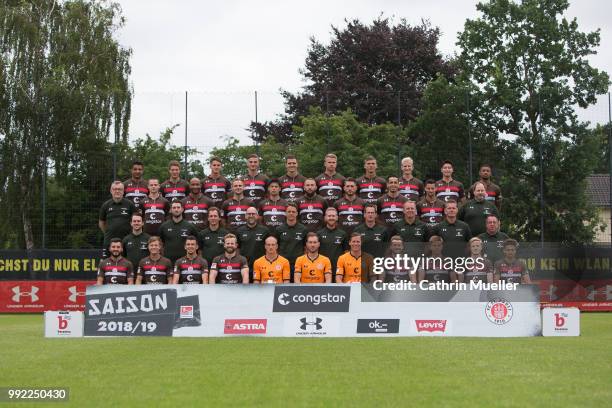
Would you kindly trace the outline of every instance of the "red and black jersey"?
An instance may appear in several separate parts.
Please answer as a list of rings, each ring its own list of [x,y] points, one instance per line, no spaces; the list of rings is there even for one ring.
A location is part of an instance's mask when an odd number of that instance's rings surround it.
[[[189,183],[185,180],[181,179],[174,181],[168,179],[161,184],[160,189],[162,194],[169,202],[180,201],[186,197],[189,192]]]
[[[509,262],[504,259],[501,259],[495,263],[494,270],[496,274],[500,276],[500,280],[509,283],[522,283],[522,277],[528,274],[527,268],[525,264],[522,260],[516,259],[512,262]]]
[[[256,176],[252,177],[247,174],[247,175],[243,177],[244,186],[244,190],[243,194],[246,199],[256,207],[258,206],[261,200],[265,197],[267,185],[269,181],[268,177],[262,173],[258,173]]]
[[[293,177],[286,175],[280,177],[279,181],[281,189],[280,196],[285,199],[289,202],[295,202],[304,195],[304,191],[303,187],[306,177],[300,174]]]
[[[142,209],[142,201],[146,198],[149,193],[147,181],[142,179],[137,181],[130,179],[123,182],[124,186],[124,197],[133,202],[136,208],[140,210]]]
[[[453,200],[459,203],[463,199],[464,195],[464,187],[462,183],[456,180],[452,180],[446,183],[442,178],[435,183],[435,192],[438,199],[445,202]]]
[[[177,259],[174,265],[174,274],[179,274],[179,284],[203,284],[202,274],[208,273],[208,264],[206,260],[201,257],[196,255],[193,259],[189,259],[187,256]]]
[[[308,231],[316,231],[323,227],[324,223],[324,214],[327,207],[327,203],[323,197],[315,193],[311,198],[306,195],[297,200],[299,215],[299,221],[306,227]]]
[[[433,203],[429,202],[424,196],[417,204],[417,211],[421,221],[431,226],[437,224],[443,219],[444,215],[444,202],[436,198]]]
[[[358,196],[360,198],[367,204],[369,203],[376,204],[377,200],[383,195],[386,189],[386,182],[384,178],[380,177],[369,178],[364,175],[356,180],[357,184]]]
[[[259,207],[259,212],[262,217],[264,225],[270,228],[274,229],[286,223],[286,215],[287,201],[281,198],[280,198],[276,200],[270,199],[265,199],[260,202]]]
[[[495,205],[499,210],[501,205],[502,195],[501,190],[499,186],[491,182],[492,181],[484,182],[482,179],[477,182],[481,182],[485,185],[486,193],[485,200]],[[470,187],[469,194],[470,199],[474,198],[474,187],[476,183],[475,183]]]
[[[403,196],[398,194],[396,197],[392,197],[387,194],[385,194],[377,200],[377,209],[378,207],[379,220],[384,223],[388,226],[392,226],[403,218],[403,203],[409,200]]]
[[[409,200],[417,202],[424,193],[424,186],[423,182],[419,179],[415,177],[408,179],[404,179],[402,176],[399,181],[400,182],[400,186],[399,190],[400,194]]]
[[[338,221],[339,227],[345,231],[350,237],[350,234],[355,227],[362,223],[364,219],[363,215],[365,203],[362,199],[356,197],[352,200],[348,200],[345,196],[334,203],[334,207],[338,210]]]
[[[241,271],[244,268],[249,266],[245,257],[241,255],[236,255],[230,258],[223,254],[214,258],[209,269],[217,271],[216,283],[227,284],[235,284],[243,282]]]
[[[210,176],[208,176],[204,179],[202,187],[202,191],[205,196],[209,198],[213,206],[220,208],[222,204],[226,199],[227,196],[231,189],[231,184],[228,179],[223,176],[219,176],[218,178],[214,178]]]
[[[424,280],[425,280],[431,283],[438,282],[442,282],[451,283],[451,274],[452,270],[444,263],[444,259],[439,257],[428,257],[423,260],[425,261],[419,272],[424,273]]]
[[[137,272],[137,276],[142,276],[142,284],[166,284],[172,281],[170,279],[173,269],[171,260],[162,256],[158,259],[154,260],[149,256],[140,260]]]
[[[466,268],[466,270],[464,273],[464,282],[468,282],[472,281],[477,282],[487,282],[487,273],[493,273],[493,266],[490,260],[481,257],[482,267],[479,267],[475,262],[473,267],[469,269]]]
[[[124,257],[120,256],[115,259],[111,257],[104,259],[99,263],[97,274],[98,278],[103,277],[103,284],[127,284],[129,279],[134,279],[134,272],[132,263]]]
[[[342,198],[343,192],[343,185],[345,177],[338,173],[333,174],[335,175],[329,176],[323,173],[318,176],[315,179],[318,189],[318,194],[326,200],[327,206],[333,206],[334,202]]]
[[[200,231],[206,228],[208,224],[207,218],[208,214],[208,210],[212,205],[212,201],[202,193],[197,196],[191,194],[182,200],[184,210],[183,217],[186,221],[196,226]]]
[[[168,201],[160,195],[156,198],[147,197],[141,202],[144,218],[144,224],[143,231],[152,236],[159,236],[160,226],[166,219],[170,209],[170,205]]]
[[[234,231],[239,227],[246,224],[246,212],[249,207],[253,206],[253,203],[245,197],[237,201],[235,198],[227,199],[222,205],[223,216],[224,216],[226,220],[226,225],[229,230]]]

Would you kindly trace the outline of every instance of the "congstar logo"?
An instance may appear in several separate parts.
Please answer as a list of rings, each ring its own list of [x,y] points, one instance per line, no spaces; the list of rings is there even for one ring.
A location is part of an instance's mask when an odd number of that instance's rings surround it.
[[[286,305],[290,303],[289,299],[289,295],[286,293],[282,293],[282,294],[278,296],[278,302],[282,305]]]
[[[273,312],[348,312],[350,300],[350,287],[346,286],[335,287],[333,286],[317,286],[309,285],[301,287],[281,286],[275,287]]]

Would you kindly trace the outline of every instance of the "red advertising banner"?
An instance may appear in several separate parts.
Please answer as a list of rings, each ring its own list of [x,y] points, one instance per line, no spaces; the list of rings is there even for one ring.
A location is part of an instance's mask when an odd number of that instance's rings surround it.
[[[612,311],[612,281],[608,279],[601,279],[599,280],[582,280],[577,283],[570,280],[540,280],[536,282],[540,285],[540,298],[542,303],[542,307],[577,307],[583,311]]]
[[[19,281],[0,281],[0,313],[41,313],[47,310],[65,311],[69,310],[80,311],[84,310],[85,292],[87,286],[95,284],[95,281],[27,280]],[[570,280],[536,280],[540,287],[540,296],[543,307],[577,307],[583,311],[612,311],[612,281],[608,279],[582,280],[577,283]],[[232,323],[246,324],[251,322],[240,320]],[[250,335],[253,327],[245,326]],[[232,331],[236,325],[231,325]]]
[[[84,310],[85,294],[86,287],[95,283],[95,281],[32,281],[0,281],[0,313],[34,313],[52,310],[69,310],[80,311]]]

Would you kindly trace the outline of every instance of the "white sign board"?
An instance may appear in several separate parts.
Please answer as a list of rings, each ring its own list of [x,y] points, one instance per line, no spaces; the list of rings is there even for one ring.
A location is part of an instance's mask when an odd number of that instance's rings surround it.
[[[84,336],[164,336],[187,337],[257,336],[280,337],[357,337],[422,336],[517,337],[540,336],[542,331],[538,289],[524,286],[520,300],[512,293],[500,291],[479,291],[454,297],[461,301],[423,301],[425,294],[404,297],[402,301],[369,301],[360,284],[329,284],[325,285],[109,285],[87,287]]]
[[[580,311],[578,308],[572,307],[570,308],[545,308],[542,310],[543,330],[543,336],[580,336]]]
[[[83,312],[77,311],[44,311],[44,317],[45,337],[83,337]]]

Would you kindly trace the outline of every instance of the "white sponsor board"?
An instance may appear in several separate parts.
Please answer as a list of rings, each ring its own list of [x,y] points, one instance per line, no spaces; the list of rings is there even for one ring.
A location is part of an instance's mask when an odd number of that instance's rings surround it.
[[[85,336],[97,336],[170,335],[180,337],[217,337],[231,335],[247,335],[277,337],[347,337],[428,336],[517,337],[538,336],[542,334],[542,322],[537,289],[530,290],[518,301],[512,301],[512,295],[504,296],[503,292],[478,292],[472,301],[433,302],[413,301],[363,301],[361,284],[328,284],[324,285],[162,285],[121,286],[116,285],[88,287],[85,316]]]
[[[45,337],[83,337],[83,312],[77,311],[44,311],[44,327]]]
[[[574,307],[568,308],[563,308],[545,308],[542,310],[543,332],[543,336],[580,336],[580,310]]]

